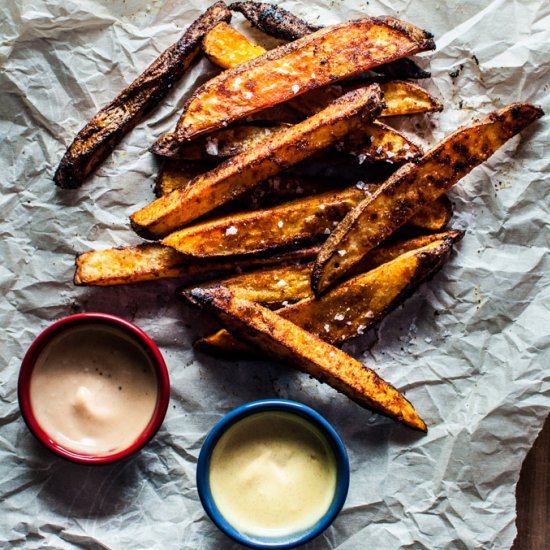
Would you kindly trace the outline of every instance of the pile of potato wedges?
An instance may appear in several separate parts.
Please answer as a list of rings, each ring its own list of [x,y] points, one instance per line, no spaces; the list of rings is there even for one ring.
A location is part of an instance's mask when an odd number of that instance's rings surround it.
[[[526,103],[512,103],[454,131],[425,153],[420,145],[390,126],[393,116],[423,116],[443,109],[442,103],[414,81],[431,77],[411,56],[436,48],[431,34],[408,23],[388,16],[363,18],[325,27],[317,27],[274,5],[256,2],[216,3],[206,10],[171,47],[85,125],[68,148],[53,178],[58,186],[69,189],[80,186],[132,128],[160,103],[197,57],[205,54],[221,72],[193,90],[173,131],[160,136],[150,149],[162,162],[155,189],[157,197],[130,217],[133,230],[148,241],[136,246],[84,252],[77,257],[74,281],[77,285],[107,286],[170,278],[183,280],[177,296],[216,314],[225,328],[196,342],[197,349],[225,357],[252,358],[267,355],[293,365],[348,396],[357,403],[424,432],[427,425],[399,391],[337,346],[371,328],[440,268],[464,233],[447,227],[453,213],[447,191],[506,142],[543,114],[540,108]],[[284,42],[267,51],[228,23],[237,11],[256,28]]]

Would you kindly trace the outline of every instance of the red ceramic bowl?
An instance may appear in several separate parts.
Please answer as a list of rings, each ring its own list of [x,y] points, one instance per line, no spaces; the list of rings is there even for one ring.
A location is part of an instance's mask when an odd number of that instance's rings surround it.
[[[18,399],[23,418],[32,433],[47,448],[64,459],[83,464],[101,464],[110,463],[127,457],[140,450],[149,442],[159,429],[164,419],[169,402],[170,386],[168,373],[165,362],[158,347],[146,333],[134,324],[122,318],[104,313],[91,312],[69,316],[56,322],[41,333],[29,348],[23,360],[18,381]],[[98,456],[83,454],[67,449],[53,440],[51,436],[43,430],[37,421],[32,409],[30,395],[30,383],[34,367],[39,356],[47,344],[56,336],[68,329],[82,326],[87,324],[111,326],[125,332],[134,339],[137,345],[147,354],[156,373],[157,381],[157,401],[152,417],[143,431],[129,447],[110,455]]]

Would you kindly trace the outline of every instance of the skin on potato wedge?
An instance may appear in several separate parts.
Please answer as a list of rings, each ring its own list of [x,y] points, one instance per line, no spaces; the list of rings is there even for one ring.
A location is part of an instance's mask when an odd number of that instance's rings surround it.
[[[138,234],[147,238],[158,238],[184,226],[251,189],[261,181],[278,174],[282,170],[311,156],[315,153],[331,145],[359,126],[364,118],[369,118],[378,113],[382,106],[380,89],[376,84],[346,94],[331,104],[324,110],[310,118],[276,134],[269,142],[263,142],[243,153],[227,160],[211,171],[196,178],[187,186],[162,197],[138,211],[131,216],[132,226]]]
[[[170,140],[160,139],[153,147],[153,152],[160,155],[169,155],[174,141],[183,142],[231,123],[263,109],[288,100],[310,90],[318,88],[358,73],[377,65],[421,51],[433,49],[434,45],[431,35],[409,24],[390,17],[380,17],[356,20],[325,28],[298,40],[276,48],[259,57],[225,71],[198,88],[185,105],[184,111]]]
[[[276,38],[288,40],[295,40],[321,28],[310,24],[284,9],[269,3],[251,2],[237,2],[229,6],[230,10],[242,13],[251,24],[267,34]],[[405,78],[409,79],[430,78],[430,73],[421,69],[412,59],[404,58],[372,69],[377,72],[391,78]]]
[[[341,222],[322,247],[312,272],[312,287],[317,296],[347,273],[371,250],[401,226],[425,204],[434,201],[474,168],[490,157],[499,147],[534,121],[542,116],[543,112],[540,108],[524,103],[514,103],[502,109],[492,112],[479,122],[457,130],[431,149],[417,162],[404,165],[396,172],[373,194],[353,209]]]
[[[196,261],[190,262],[188,257],[183,256],[173,249],[157,243],[146,243],[140,245],[85,252],[77,256],[74,284],[81,286],[110,286],[143,282],[166,278],[181,278],[187,280],[204,280],[225,274],[235,273],[241,270],[300,263],[310,261],[316,256],[319,247],[311,247],[263,257],[235,258],[218,261]]]
[[[324,238],[329,234],[331,230],[351,209],[362,201],[366,195],[376,191],[377,185],[362,184],[361,188],[353,187],[298,199],[272,208],[233,214],[220,218],[194,225],[168,235],[160,243],[173,248],[184,255],[200,258],[253,255]],[[441,220],[445,225],[448,220],[447,211],[441,208],[440,202],[426,207],[418,217],[423,228],[431,229]],[[411,224],[416,225],[416,218],[411,218]]]
[[[227,23],[223,22],[217,25],[204,37],[202,45],[203,50],[211,61],[221,67],[227,69],[247,61],[253,57],[258,57],[267,51],[261,46],[253,43],[246,37],[236,29]]]
[[[370,265],[365,264],[367,270],[341,284],[318,299],[314,299],[307,278],[313,265],[291,266],[284,269],[274,268],[202,284],[203,288],[219,285],[228,288],[236,295],[272,308],[285,301],[289,302],[277,313],[332,344],[340,344],[359,335],[378,322],[405,299],[425,280],[442,266],[452,246],[463,237],[463,231],[451,230],[446,232],[419,237],[391,245],[378,247],[370,255]],[[214,355],[247,358],[258,357],[258,352],[223,329],[195,342],[195,348]],[[281,279],[289,283],[281,287],[277,283]],[[190,288],[179,290],[188,292]]]
[[[162,53],[151,65],[110,103],[99,111],[79,132],[65,153],[54,175],[54,182],[61,188],[77,188],[113,150],[127,133],[150,111],[157,105],[183,75],[200,50],[200,43],[209,30],[222,21],[230,21],[231,13],[223,2],[217,2],[208,9],[192,24],[178,41]]]
[[[376,373],[338,348],[334,347],[263,306],[233,295],[229,290],[221,287],[206,289],[197,288],[192,290],[189,297],[195,303],[216,314],[223,324],[240,337],[275,358],[292,364],[301,370],[323,382],[327,383],[362,406],[390,417],[416,430],[426,432],[427,428],[425,423],[418,415],[412,406],[399,391],[379,377]]]

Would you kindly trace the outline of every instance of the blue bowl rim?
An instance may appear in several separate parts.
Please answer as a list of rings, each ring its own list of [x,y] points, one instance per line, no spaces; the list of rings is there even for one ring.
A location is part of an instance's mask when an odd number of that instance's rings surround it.
[[[202,446],[199,456],[196,475],[199,498],[208,516],[219,529],[235,541],[251,548],[261,549],[268,548],[273,550],[293,548],[311,540],[319,535],[330,526],[341,510],[345,502],[349,488],[350,474],[349,458],[345,447],[339,435],[329,422],[320,414],[309,406],[290,400],[274,398],[250,402],[238,407],[226,415],[211,429]],[[250,536],[240,532],[227,522],[215,505],[209,486],[209,471],[210,459],[214,448],[225,431],[238,421],[253,414],[274,410],[297,414],[312,422],[326,437],[335,455],[337,467],[337,477],[335,495],[331,505],[326,513],[320,518],[318,522],[306,530],[293,535],[272,540]]]

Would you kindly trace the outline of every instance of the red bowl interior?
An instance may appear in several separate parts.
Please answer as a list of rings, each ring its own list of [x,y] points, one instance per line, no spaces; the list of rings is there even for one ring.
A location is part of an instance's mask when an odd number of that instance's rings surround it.
[[[159,429],[164,419],[168,407],[170,394],[170,385],[168,371],[164,360],[159,349],[150,337],[142,330],[132,323],[122,318],[104,313],[91,312],[73,315],[59,320],[47,328],[37,337],[28,350],[23,360],[18,381],[18,401],[24,419],[27,425],[36,438],[50,450],[59,456],[74,462],[86,464],[101,464],[110,463],[125,458],[138,451],[149,442]],[[148,355],[157,375],[158,391],[156,407],[149,423],[137,439],[127,448],[110,455],[102,456],[96,456],[84,454],[69,450],[59,444],[47,433],[39,425],[33,412],[30,399],[30,383],[33,369],[40,354],[53,337],[64,331],[85,324],[101,324],[110,325],[128,332]]]

